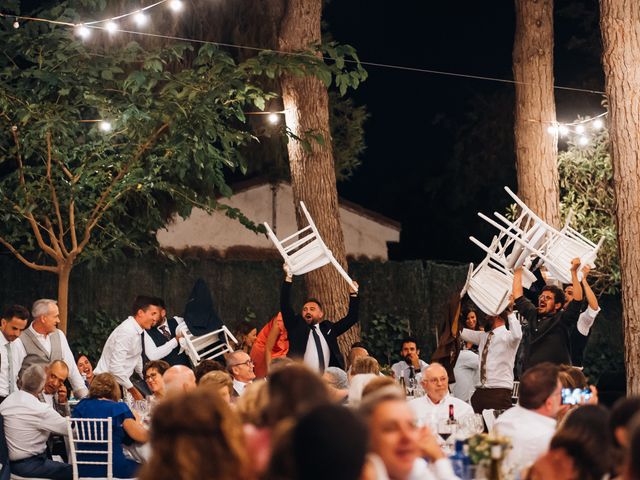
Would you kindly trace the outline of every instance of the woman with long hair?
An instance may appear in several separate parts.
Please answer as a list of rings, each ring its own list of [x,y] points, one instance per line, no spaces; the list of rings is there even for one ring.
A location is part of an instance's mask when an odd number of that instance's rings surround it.
[[[208,388],[198,388],[187,393],[169,397],[157,406],[152,417],[151,434],[151,458],[142,468],[138,476],[139,480],[249,480],[253,477],[244,443],[242,427],[238,417],[215,390]]]

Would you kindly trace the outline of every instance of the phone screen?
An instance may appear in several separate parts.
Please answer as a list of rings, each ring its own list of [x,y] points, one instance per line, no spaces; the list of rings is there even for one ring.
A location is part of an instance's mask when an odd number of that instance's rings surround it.
[[[573,405],[586,403],[591,397],[592,393],[590,389],[578,389],[562,388],[562,404],[569,405]]]

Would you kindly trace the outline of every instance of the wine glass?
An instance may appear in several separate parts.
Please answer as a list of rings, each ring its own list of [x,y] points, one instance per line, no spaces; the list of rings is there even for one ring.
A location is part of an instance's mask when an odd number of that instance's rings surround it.
[[[457,425],[453,422],[452,422],[447,418],[443,418],[438,421],[437,427],[437,431],[438,435],[444,440],[443,449],[447,455],[450,453],[450,444],[448,441],[453,434],[455,434],[456,428]]]

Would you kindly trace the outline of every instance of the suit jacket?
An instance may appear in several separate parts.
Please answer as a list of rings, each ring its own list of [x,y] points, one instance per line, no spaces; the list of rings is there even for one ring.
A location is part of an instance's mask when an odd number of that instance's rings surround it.
[[[290,304],[290,294],[292,283],[288,282],[284,282],[281,292],[280,307],[285,327],[287,331],[289,340],[289,351],[288,356],[296,358],[303,358],[304,356],[310,332],[309,326],[301,315],[294,312]],[[358,322],[358,318],[359,300],[357,296],[350,296],[349,307],[347,315],[341,320],[334,322],[326,320],[319,323],[319,328],[329,347],[330,355],[328,366],[333,366],[338,367],[344,370],[344,361],[338,345],[337,338],[348,330]]]

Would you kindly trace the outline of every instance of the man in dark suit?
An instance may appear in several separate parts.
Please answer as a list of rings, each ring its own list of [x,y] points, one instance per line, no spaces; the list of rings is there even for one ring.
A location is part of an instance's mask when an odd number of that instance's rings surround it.
[[[337,342],[337,338],[351,328],[358,320],[358,310],[359,302],[356,290],[350,287],[349,291],[350,297],[348,313],[344,318],[336,322],[325,320],[322,305],[317,299],[309,298],[304,304],[300,314],[295,314],[290,304],[290,294],[292,282],[292,275],[285,264],[284,270],[286,274],[281,293],[280,306],[285,327],[287,331],[289,340],[289,357],[303,358],[305,363],[312,368],[321,372],[328,366],[337,367],[344,369],[344,361]],[[356,289],[358,284],[354,282]]]
[[[525,370],[539,363],[548,362],[555,364],[571,364],[570,331],[574,328],[580,313],[582,294],[582,288],[577,276],[577,271],[580,265],[580,258],[572,260],[571,269],[574,297],[563,311],[564,293],[560,288],[549,284],[543,288],[538,299],[537,309],[524,295],[522,284],[522,267],[514,270],[513,289],[513,295],[515,299],[515,306],[519,314],[526,319],[529,327],[528,343],[525,347]]]
[[[172,365],[180,365],[191,366],[187,356],[184,352],[180,353],[180,346],[178,341],[183,334],[177,330],[178,325],[183,321],[178,317],[167,318],[167,310],[163,299],[158,298],[157,301],[161,308],[160,320],[149,329],[145,330],[143,337],[143,349],[142,354],[144,363],[150,360],[163,360]]]

